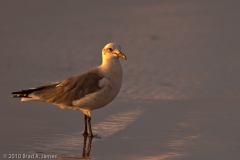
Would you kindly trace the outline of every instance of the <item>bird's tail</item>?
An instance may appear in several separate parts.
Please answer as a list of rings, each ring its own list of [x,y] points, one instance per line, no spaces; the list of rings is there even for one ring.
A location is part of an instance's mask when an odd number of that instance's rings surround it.
[[[30,94],[38,90],[41,90],[39,88],[35,88],[33,89],[24,90],[20,91],[10,93],[13,94],[12,98],[31,98],[33,97],[29,97],[29,93]]]
[[[55,82],[53,83],[41,86],[34,88],[32,88],[25,90],[14,92],[11,93],[13,94],[12,98],[22,98],[21,101],[29,101],[33,100],[42,101],[38,96],[34,95],[34,92],[42,90],[50,87],[54,87],[60,83],[61,82]]]

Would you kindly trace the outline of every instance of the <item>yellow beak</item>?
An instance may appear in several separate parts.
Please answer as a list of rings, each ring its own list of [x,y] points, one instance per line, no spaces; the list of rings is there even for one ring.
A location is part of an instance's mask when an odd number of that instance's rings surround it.
[[[117,53],[115,53],[116,55],[126,60],[127,60],[127,57],[121,52]]]

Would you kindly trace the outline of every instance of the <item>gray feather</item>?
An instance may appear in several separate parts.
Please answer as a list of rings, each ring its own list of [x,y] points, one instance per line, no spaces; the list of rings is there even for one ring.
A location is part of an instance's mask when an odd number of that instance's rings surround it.
[[[99,87],[99,81],[104,77],[98,74],[98,72],[94,72],[94,70],[92,70],[82,74],[71,77],[54,86],[49,86],[33,93],[34,95],[39,97],[41,99],[46,101],[50,103],[59,104],[63,104],[68,106],[72,106],[72,102],[75,100],[78,100],[84,97],[89,94],[93,93],[101,89],[101,87]]]
[[[15,95],[12,96],[12,98],[23,98],[21,97],[28,98],[32,98],[28,96],[28,95],[37,91],[40,90],[44,89],[49,87],[58,85],[60,82],[56,82],[49,84],[40,86],[33,88],[32,88],[25,90],[14,92],[11,93]]]

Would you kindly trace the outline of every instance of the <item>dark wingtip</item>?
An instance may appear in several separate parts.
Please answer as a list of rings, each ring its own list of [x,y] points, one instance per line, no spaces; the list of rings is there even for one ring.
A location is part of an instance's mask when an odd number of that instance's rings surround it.
[[[17,95],[13,95],[12,98],[23,98],[21,97],[27,98],[31,98],[27,96],[29,95],[27,94],[15,94]]]
[[[18,98],[18,95],[13,95],[12,98]]]
[[[22,93],[22,91],[19,91],[15,92],[10,93],[12,94],[18,94]]]

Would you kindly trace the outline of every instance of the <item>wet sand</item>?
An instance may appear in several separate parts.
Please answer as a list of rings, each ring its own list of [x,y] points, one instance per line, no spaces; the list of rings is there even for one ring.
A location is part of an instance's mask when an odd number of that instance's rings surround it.
[[[0,131],[0,160],[2,155],[11,153],[32,154],[57,154],[59,159],[79,159],[84,154],[92,159],[149,159],[153,160],[182,159],[209,159],[213,160],[226,159],[236,160],[240,158],[239,122],[240,90],[239,62],[240,40],[239,1],[229,1],[145,1],[119,2],[111,3],[107,1],[96,2],[64,1],[49,2],[35,1],[1,1],[0,7],[1,33],[0,41],[1,45],[0,62],[1,84]],[[64,110],[49,104],[32,102],[21,103],[16,99],[11,99],[11,92],[63,79],[82,72],[101,63],[101,50],[104,45],[112,41],[121,44],[122,50],[128,57],[128,61],[121,61],[124,71],[123,86],[117,98],[105,108],[92,112],[93,131],[99,138],[92,139],[91,148],[88,144],[88,138],[84,147],[83,127],[83,115],[80,111]]]
[[[240,134],[240,129],[238,123],[239,119],[238,115],[240,100],[206,100],[159,101],[148,103],[112,103],[109,107],[93,112],[93,128],[95,132],[101,139],[95,138],[91,142],[90,158],[95,159],[193,159],[230,159],[238,159],[240,155],[238,148],[240,147],[238,135]],[[56,107],[45,106],[35,106],[35,111],[30,111],[32,115],[24,115],[25,121],[21,115],[17,118],[12,112],[12,116],[4,119],[13,120],[7,123],[11,125],[3,128],[7,135],[2,134],[3,139],[1,143],[2,147],[1,152],[4,153],[13,153],[12,152],[29,154],[38,153],[58,155],[59,159],[73,159],[82,157],[84,137],[82,136],[83,128],[82,120],[83,116],[79,113],[69,111],[61,110]],[[88,139],[86,145],[86,150],[88,150]]]

